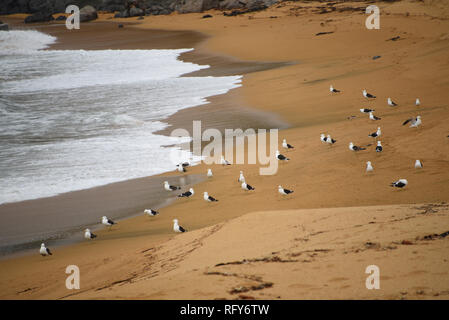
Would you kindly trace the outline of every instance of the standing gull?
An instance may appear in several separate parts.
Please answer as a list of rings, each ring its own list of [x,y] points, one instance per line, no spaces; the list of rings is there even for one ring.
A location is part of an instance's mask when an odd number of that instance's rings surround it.
[[[42,256],[52,255],[52,254],[49,248],[46,248],[44,243],[42,243],[40,249],[40,251],[39,251]]]
[[[376,148],[376,152],[382,152],[383,148],[381,144],[381,141],[378,141],[377,144]]]
[[[367,165],[366,168],[366,172],[371,172],[373,171],[373,167],[372,166],[371,161],[367,161],[366,164]]]
[[[377,138],[381,135],[381,129],[382,128],[378,127],[376,132],[369,134],[370,137]]]
[[[187,191],[177,196],[180,197],[186,197],[188,198],[194,195],[194,189],[192,188],[190,188],[189,191]]]
[[[159,214],[159,212],[152,209],[146,209],[145,208],[144,213],[150,216],[157,216],[155,215]]]
[[[379,120],[381,120],[381,118],[374,115],[373,112],[370,112],[369,114],[369,118],[374,121]]]
[[[336,141],[335,139],[331,138],[332,137],[328,134],[326,139],[326,143],[331,144],[331,145],[335,143]]]
[[[292,193],[295,191],[287,189],[281,187],[283,186],[279,185],[278,188],[278,192],[283,195],[287,195]]]
[[[228,161],[225,159],[224,158],[222,154],[220,162],[222,165],[230,165],[229,161]]]
[[[183,165],[178,164],[177,167],[177,171],[182,172],[182,173],[187,172],[187,171]]]
[[[321,142],[326,143],[327,139],[327,138],[323,132],[320,136],[320,138]]]
[[[179,186],[173,186],[168,183],[168,181],[164,181],[164,186],[165,190],[169,191],[173,191],[181,189]]]
[[[103,216],[102,219],[102,224],[103,224],[110,227],[111,230],[112,225],[116,224],[115,222],[109,219],[105,216]]]
[[[369,93],[367,93],[367,92],[364,88],[363,92],[363,96],[366,98],[370,98],[373,99],[377,97]]]
[[[241,186],[241,188],[247,191],[255,190],[255,188],[248,184],[247,184],[245,180],[243,180]]]
[[[416,106],[420,106],[421,102],[420,104],[420,99],[418,98],[416,98],[415,104]]]
[[[208,192],[204,192],[204,193],[203,197],[205,201],[212,202],[217,202],[219,201],[211,196],[209,196]]]
[[[352,151],[358,151],[365,150],[367,149],[362,147],[356,146],[352,143],[354,142],[350,142],[349,145],[349,149]]]
[[[411,118],[406,120],[403,124],[404,125],[408,124],[406,123],[411,123],[410,126],[411,127],[417,127],[421,125],[422,123],[421,118],[422,117],[418,115],[416,118]]]
[[[401,188],[405,187],[408,183],[409,182],[405,179],[400,179],[396,181],[391,183],[390,186],[394,187]]]
[[[389,106],[393,106],[394,107],[398,105],[393,101],[392,100],[390,97],[387,99],[387,102]]]
[[[91,229],[85,229],[84,237],[85,239],[89,239],[89,240],[93,239],[97,237],[98,236],[94,234],[89,230]]]
[[[286,142],[286,138],[285,140],[284,138],[282,144],[283,148],[287,149],[291,149],[294,148],[294,147]]]
[[[331,85],[330,86],[330,92],[334,93],[338,93],[341,91],[336,89]]]
[[[243,174],[243,171],[240,171],[240,176],[239,174],[238,182],[242,182],[245,181],[245,178]]]
[[[423,164],[422,161],[418,160],[416,160],[415,163],[414,167],[417,169],[419,169],[423,168]]]
[[[207,177],[212,177],[213,175],[212,170],[209,168],[207,172]]]
[[[369,113],[375,111],[374,109],[364,108],[360,109],[360,112],[363,113]]]
[[[187,231],[187,230],[183,228],[183,227],[178,224],[178,219],[174,219],[173,221],[174,225],[173,223],[173,228],[174,232],[182,233]]]
[[[277,159],[282,161],[286,161],[290,160],[290,159],[279,153],[278,149],[276,152],[276,157]]]

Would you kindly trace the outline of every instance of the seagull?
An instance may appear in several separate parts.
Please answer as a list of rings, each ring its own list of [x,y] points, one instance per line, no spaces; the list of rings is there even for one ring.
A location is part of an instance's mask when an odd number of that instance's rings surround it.
[[[173,191],[181,189],[179,186],[173,186],[168,183],[168,181],[164,181],[164,186],[165,190],[169,191]]]
[[[363,113],[369,113],[375,111],[374,109],[364,108],[360,109],[360,112]]]
[[[377,144],[376,148],[376,152],[382,152],[383,148],[381,144],[381,141],[378,141]]]
[[[97,237],[98,236],[94,234],[89,230],[91,229],[85,229],[84,238],[87,239],[93,239]]]
[[[190,188],[189,191],[187,191],[177,196],[180,197],[186,197],[188,198],[194,195],[194,191],[193,188]]]
[[[330,92],[335,93],[341,92],[339,91],[341,90],[338,90],[332,87],[334,86],[330,85]]]
[[[52,255],[52,254],[49,248],[46,248],[44,243],[42,243],[41,246],[40,250],[40,254],[43,256]]]
[[[177,167],[177,171],[182,172],[182,173],[187,172],[187,171],[183,165],[178,164]]]
[[[203,197],[205,201],[212,202],[218,202],[218,200],[214,198],[213,197],[208,195],[208,192],[204,192],[204,193]]]
[[[243,180],[241,186],[241,188],[248,191],[254,190],[256,189],[245,182],[247,181]]]
[[[112,225],[116,224],[115,222],[109,219],[105,216],[103,216],[102,219],[102,224],[103,224],[110,227],[111,229]]]
[[[178,219],[174,219],[173,222],[174,223],[173,228],[174,232],[177,232],[182,233],[188,231],[183,228],[183,227],[178,224]]]
[[[295,191],[291,190],[290,190],[282,188],[283,187],[279,185],[278,188],[278,192],[283,195],[287,195],[292,193]]]
[[[326,138],[325,134],[322,133],[320,137],[321,140],[324,144],[327,140],[327,136]]]
[[[373,167],[372,166],[371,161],[367,161],[366,164],[367,164],[366,168],[366,172],[371,172],[373,171]]]
[[[238,182],[242,182],[245,181],[244,174],[243,176],[243,171],[240,171],[240,176],[239,174]]]
[[[377,97],[369,93],[367,93],[367,92],[364,88],[363,92],[363,96],[366,98],[375,98]]]
[[[404,125],[405,125],[410,122],[410,127],[417,127],[422,124],[421,118],[422,117],[418,115],[416,118],[411,118],[406,120],[403,124]]]
[[[229,161],[225,160],[222,154],[221,158],[221,162],[219,162],[223,165],[230,165]]]
[[[416,160],[415,163],[415,168],[418,169],[423,168],[423,164],[420,160]]]
[[[286,142],[286,138],[285,140],[284,138],[282,144],[283,148],[287,149],[291,149],[294,148],[294,147]]]
[[[145,208],[144,213],[150,216],[157,216],[155,215],[159,214],[159,212],[152,209],[146,209]]]
[[[377,138],[381,135],[381,129],[382,128],[378,127],[376,132],[369,134],[370,137]]]
[[[188,162],[184,162],[177,165],[177,166],[181,165],[183,167],[189,167],[190,165],[190,163]]]
[[[408,183],[409,182],[405,179],[400,179],[390,184],[390,186],[394,187],[401,188],[405,187]]]
[[[367,149],[362,147],[356,146],[351,142],[350,141],[349,148],[350,150],[355,151],[365,150]]]
[[[415,104],[416,106],[420,106],[420,99],[418,98],[416,98]]]
[[[210,169],[208,169],[207,173],[207,177],[212,177],[213,175],[212,170]]]
[[[397,106],[397,104],[391,100],[390,96],[387,100],[387,102],[389,106],[393,106],[393,107]]]
[[[369,118],[374,121],[379,120],[381,120],[381,118],[376,116],[371,112],[369,114]]]
[[[333,144],[337,141],[336,140],[331,138],[331,137],[328,133],[326,140],[327,143],[332,145]]]
[[[276,152],[276,158],[279,160],[286,161],[290,160],[290,159],[279,153],[278,149]]]

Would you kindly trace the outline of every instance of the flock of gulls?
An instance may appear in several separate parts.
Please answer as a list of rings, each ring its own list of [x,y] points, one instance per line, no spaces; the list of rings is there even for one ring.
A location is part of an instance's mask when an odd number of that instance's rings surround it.
[[[377,139],[383,134],[379,126],[376,131],[368,135],[378,141],[375,149],[376,152],[383,152],[383,147],[381,141]],[[418,128],[422,123],[421,116],[419,116],[405,120],[402,125],[409,125],[410,128]],[[240,171],[238,181],[242,189],[246,191],[253,191],[256,189],[247,183],[242,171]],[[369,119],[373,121],[378,121],[382,119],[374,114],[375,110],[368,108],[362,108],[359,112],[369,114]],[[321,142],[327,144],[332,145],[338,141],[333,139],[330,134],[321,133],[320,138]],[[408,183],[407,179],[402,178],[389,184],[391,187],[400,188],[406,187]],[[182,233],[188,231],[180,225],[178,219],[173,219],[173,232]],[[175,192],[181,190],[180,186],[169,185],[168,181],[164,181],[163,188],[169,192]],[[103,215],[101,223],[110,229],[117,223]],[[194,189],[191,188],[187,191],[181,193],[176,197],[183,198],[192,198],[195,194]],[[186,172],[191,163],[185,162],[176,165],[176,170],[182,173]],[[40,250],[40,255],[45,256],[52,255],[51,251],[42,242]],[[349,144],[349,150],[356,152],[366,150],[365,147],[355,145],[352,141]],[[283,196],[287,196],[295,192],[278,185],[278,192]],[[204,191],[203,195],[203,199],[208,202],[218,202],[219,200]],[[94,239],[98,236],[94,234],[89,229],[85,229],[84,234],[84,238],[90,240]],[[278,161],[289,161],[290,159],[277,150],[275,156]],[[376,99],[376,96],[368,92],[364,89],[362,93],[365,98],[369,100]],[[153,217],[160,213],[152,209],[145,209],[144,214]],[[366,161],[366,172],[369,173],[374,171],[371,161]],[[221,155],[220,164],[225,167],[232,164]],[[282,140],[282,147],[287,150],[295,148],[287,143],[286,139]],[[393,107],[399,106],[389,96],[387,102],[388,106]],[[414,167],[417,169],[423,168],[423,164],[421,160],[416,160]],[[341,90],[335,89],[331,84],[330,91],[332,94],[341,92]],[[207,169],[207,177],[212,179],[213,175],[212,169]],[[418,97],[415,102],[416,107],[421,105],[420,101]]]

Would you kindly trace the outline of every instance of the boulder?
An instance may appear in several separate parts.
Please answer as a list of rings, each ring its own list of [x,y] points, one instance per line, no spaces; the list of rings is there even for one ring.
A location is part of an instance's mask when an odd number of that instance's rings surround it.
[[[97,18],[98,17],[96,9],[90,5],[87,5],[80,9],[80,22],[85,22],[93,20]]]
[[[215,8],[219,8],[220,4],[219,6],[220,1],[218,0],[178,0],[175,5],[175,10],[179,12],[179,13],[183,13],[202,12],[202,11],[211,9]]]
[[[129,12],[129,16],[132,17],[136,16],[140,16],[144,14],[144,11],[142,9],[135,7],[131,7],[133,8],[130,8]]]
[[[9,31],[9,27],[8,24],[4,23],[1,23],[0,21],[0,30],[3,31]]]
[[[52,14],[45,13],[41,12],[37,12],[25,18],[24,22],[27,23],[46,22],[54,20]]]

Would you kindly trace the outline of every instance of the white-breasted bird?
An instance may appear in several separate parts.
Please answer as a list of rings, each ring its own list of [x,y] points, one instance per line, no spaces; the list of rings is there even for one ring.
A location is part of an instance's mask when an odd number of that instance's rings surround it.
[[[286,138],[285,140],[284,138],[282,144],[283,148],[288,149],[293,149],[294,147],[286,142]]]
[[[183,227],[178,224],[178,219],[174,219],[173,222],[173,228],[174,232],[182,233],[187,231],[187,230],[183,228]]]
[[[93,239],[97,237],[98,236],[94,234],[90,231],[91,230],[87,228],[86,230],[85,228],[84,237],[85,239],[89,239],[89,240]]]
[[[371,161],[367,161],[366,164],[366,172],[371,172],[373,171],[373,167],[371,163]]]
[[[350,142],[349,145],[349,149],[352,151],[357,151],[366,150],[366,148],[360,147],[353,144],[353,142]]]
[[[381,120],[381,118],[374,115],[373,112],[370,112],[369,114],[369,118],[374,121]]]
[[[211,196],[209,196],[208,192],[204,192],[203,197],[204,200],[210,202],[218,202],[218,200]]]
[[[383,148],[381,144],[381,141],[377,141],[376,152],[382,152],[383,150]]]
[[[381,135],[381,129],[382,128],[378,127],[376,132],[369,134],[370,137],[377,138]]]
[[[243,171],[240,171],[239,178],[238,177],[238,182],[242,182],[246,179],[245,178],[243,174]]]
[[[230,165],[230,162],[225,159],[223,155],[221,155],[221,158],[220,163],[223,165]]]
[[[419,169],[423,168],[423,164],[422,161],[418,160],[416,160],[415,163],[414,167],[417,169]]]
[[[144,212],[146,214],[149,216],[155,216],[159,214],[159,212],[152,209],[145,209]]]
[[[173,191],[181,189],[179,186],[173,186],[168,183],[168,181],[164,181],[164,186],[165,190],[169,191]]]
[[[183,172],[181,173],[187,172],[187,171],[183,165],[178,164],[177,167],[177,171],[179,172]]]
[[[110,227],[111,229],[112,225],[116,224],[115,222],[110,219],[109,219],[105,216],[103,216],[102,219],[102,224]]]
[[[367,98],[373,99],[377,97],[369,93],[368,94],[365,88],[363,91],[363,93],[362,91],[364,97]]]
[[[416,118],[411,118],[406,120],[403,124],[403,125],[407,125],[405,124],[410,123],[410,126],[408,127],[417,127],[421,125],[422,123],[421,116],[418,115]]]
[[[420,106],[421,102],[420,104],[420,99],[418,98],[416,98],[415,104],[416,106]]]
[[[332,138],[330,134],[328,134],[326,139],[326,143],[328,144],[332,144],[331,145],[337,142],[336,141],[336,140]]]
[[[283,188],[280,184],[278,187],[278,192],[283,195],[287,195],[292,193],[295,191]]]
[[[331,85],[330,86],[330,92],[335,93],[337,93],[341,91],[336,89]]]
[[[280,151],[278,149],[276,152],[276,157],[277,159],[282,161],[286,161],[291,160],[278,152]]]
[[[207,177],[213,177],[213,174],[211,169],[209,168],[207,171]]]
[[[181,197],[185,197],[188,198],[194,195],[194,189],[192,188],[190,188],[189,191],[187,191],[177,196],[181,198]]]
[[[255,190],[255,188],[248,184],[247,184],[245,180],[243,180],[241,186],[241,188],[247,191]]]
[[[46,247],[44,243],[42,243],[40,249],[40,251],[39,251],[42,256],[52,255],[52,254],[49,248]]]
[[[389,106],[393,106],[394,107],[398,105],[393,101],[392,100],[390,97],[388,97],[387,102]]]
[[[373,109],[366,108],[363,108],[359,109],[361,113],[368,113],[376,111]]]
[[[409,182],[405,179],[400,179],[396,181],[391,183],[390,186],[394,187],[401,188],[405,187],[408,183]]]
[[[321,142],[326,143],[327,139],[326,135],[323,133],[321,133],[320,138]]]

